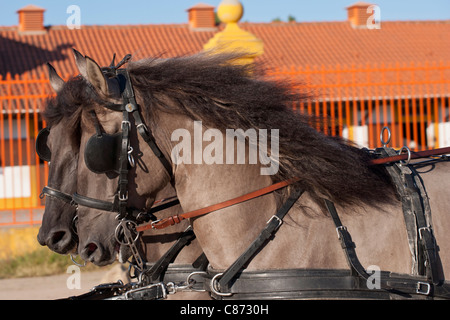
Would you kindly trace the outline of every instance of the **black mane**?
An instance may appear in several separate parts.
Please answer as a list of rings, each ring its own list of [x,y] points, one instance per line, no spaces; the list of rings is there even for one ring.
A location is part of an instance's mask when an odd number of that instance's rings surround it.
[[[307,190],[313,198],[319,201],[323,196],[341,205],[367,204],[376,206],[392,198],[393,192],[389,177],[381,166],[370,166],[368,162],[372,159],[369,153],[356,147],[339,137],[330,137],[314,129],[311,125],[312,117],[294,112],[291,103],[311,99],[310,93],[294,91],[292,83],[277,81],[268,81],[258,67],[233,63],[239,54],[210,55],[203,53],[192,56],[163,59],[147,59],[129,63],[128,70],[137,96],[147,123],[155,121],[155,110],[184,114],[194,120],[201,120],[204,126],[220,129],[269,129],[279,129],[279,172],[271,178],[275,182],[294,177],[300,177],[298,184]],[[50,100],[43,114],[50,126],[66,118],[74,130],[79,124],[82,108],[90,108],[97,103],[85,80],[79,76],[68,81],[57,97]]]
[[[155,109],[184,114],[195,120],[201,120],[204,126],[225,130],[226,128],[235,129],[279,129],[280,139],[280,165],[278,173],[272,177],[274,182],[294,177],[301,177],[299,184],[317,200],[324,196],[341,205],[348,205],[365,203],[375,205],[386,202],[394,194],[388,177],[383,168],[368,165],[371,155],[339,137],[330,137],[314,129],[311,125],[317,119],[292,111],[293,102],[305,101],[312,98],[308,92],[293,91],[294,86],[289,82],[269,81],[263,77],[264,73],[256,65],[250,66],[233,63],[239,54],[210,55],[203,53],[192,56],[167,59],[143,60],[130,64],[128,68],[134,87],[141,95],[148,122],[155,118],[152,113]],[[164,103],[170,100],[170,104]]]

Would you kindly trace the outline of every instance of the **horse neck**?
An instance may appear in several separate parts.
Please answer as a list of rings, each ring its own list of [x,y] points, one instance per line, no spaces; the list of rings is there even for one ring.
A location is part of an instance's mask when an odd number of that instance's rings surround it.
[[[135,167],[131,169],[128,175],[129,185],[129,199],[130,205],[137,207],[139,205],[148,209],[150,208],[155,200],[159,200],[171,197],[177,195],[175,188],[170,184],[170,178],[165,168],[157,158],[148,144],[141,135],[136,132],[131,135],[130,142],[134,149],[134,153],[137,157]],[[175,242],[181,233],[186,230],[189,225],[189,221],[185,221],[169,229],[161,230],[151,230],[145,231],[142,237],[143,243],[145,247],[146,257],[149,262],[153,262],[160,258]],[[195,238],[189,246],[185,247],[177,256],[174,263],[183,264],[191,264],[203,251]],[[166,159],[170,159],[170,153],[167,136],[171,137],[162,126],[156,130],[152,130],[156,143],[163,153]],[[182,206],[178,205],[156,213],[157,218],[160,219],[175,215],[183,213]],[[141,202],[144,198],[145,202]]]
[[[257,164],[207,164],[203,161],[193,161],[204,158],[194,154],[194,144],[200,145],[203,152],[210,142],[199,142],[198,138],[204,133],[205,127],[201,127],[202,133],[194,132],[194,121],[184,116],[169,114],[159,116],[159,124],[164,126],[164,130],[155,130],[155,138],[157,132],[174,132],[180,129],[185,130],[189,133],[192,150],[191,155],[191,164],[182,162],[175,165],[174,178],[177,195],[185,212],[201,208],[234,198],[262,188],[272,184],[270,176],[260,174],[261,165]],[[194,231],[203,250],[206,254],[212,266],[217,267],[228,266],[254,239],[270,217],[275,213],[277,204],[274,194],[269,194],[259,198],[227,208],[219,210],[191,221]],[[182,139],[175,141],[165,141],[166,154],[172,152],[166,148],[174,148]],[[223,143],[223,155],[226,156],[225,137]],[[172,161],[176,160],[172,156]]]

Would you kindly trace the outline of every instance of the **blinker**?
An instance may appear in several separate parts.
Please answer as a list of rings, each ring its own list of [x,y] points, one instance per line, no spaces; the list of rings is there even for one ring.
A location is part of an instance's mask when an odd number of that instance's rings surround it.
[[[51,152],[47,144],[48,137],[50,132],[50,128],[44,127],[46,128],[41,129],[38,134],[36,138],[36,141],[35,146],[36,152],[41,160],[45,161],[50,162],[51,158]]]
[[[85,163],[88,169],[95,173],[119,172],[120,166],[120,155],[122,138],[122,134],[121,132],[114,134],[101,133],[100,135],[96,133],[89,139],[86,145],[84,157]]]

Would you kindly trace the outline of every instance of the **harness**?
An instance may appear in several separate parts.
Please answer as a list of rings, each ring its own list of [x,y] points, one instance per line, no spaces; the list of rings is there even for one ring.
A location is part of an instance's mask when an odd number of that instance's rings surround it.
[[[116,230],[116,239],[124,239],[122,243],[131,247],[136,264],[135,269],[140,282],[130,286],[118,283],[98,286],[90,293],[109,291],[111,295],[136,299],[164,299],[168,291],[172,293],[182,290],[207,290],[215,299],[265,299],[342,298],[394,299],[399,298],[450,298],[450,283],[443,279],[436,241],[432,232],[431,213],[425,189],[418,173],[410,163],[411,153],[407,155],[408,163],[393,162],[404,159],[405,155],[398,155],[394,150],[386,147],[377,149],[372,153],[379,158],[373,161],[372,165],[385,164],[401,198],[413,263],[412,275],[397,274],[385,271],[379,271],[378,283],[375,287],[368,285],[373,279],[371,273],[362,266],[357,256],[351,235],[341,221],[333,203],[325,199],[324,203],[334,223],[340,243],[350,270],[312,270],[298,269],[249,271],[244,269],[273,237],[279,229],[285,216],[305,191],[295,187],[285,202],[269,220],[258,236],[227,270],[215,270],[210,267],[206,268],[207,262],[205,255],[200,256],[202,268],[194,271],[190,269],[185,281],[178,284],[161,282],[161,270],[170,270],[169,264],[183,247],[195,237],[191,229],[185,230],[186,238],[182,237],[158,262],[151,266],[144,263],[135,245],[139,232],[151,228],[162,229],[180,222],[185,219],[199,216],[255,198],[293,184],[299,179],[294,178],[209,207],[158,220],[153,215],[159,208],[143,212],[127,206],[128,194],[127,183],[128,166],[133,164],[129,139],[131,128],[130,115],[137,129],[172,178],[172,167],[158,147],[151,133],[142,121],[127,69],[112,68],[108,72],[114,72],[123,90],[123,104],[105,104],[106,108],[123,114],[121,135],[110,136],[102,132],[97,123],[96,128],[97,132],[87,150],[85,160],[88,166],[98,172],[106,168],[119,173],[118,191],[113,203],[74,194],[71,199],[77,204],[118,213],[119,224]],[[101,140],[110,145],[120,144],[119,164],[113,161],[103,161],[103,167],[97,165],[97,159],[105,156],[95,146],[101,145]],[[59,197],[59,191],[45,187],[42,194]],[[446,148],[434,152],[433,154],[449,153]],[[193,276],[200,276],[199,280],[193,280]],[[60,197],[68,200],[67,194]],[[147,225],[137,226],[150,221]]]

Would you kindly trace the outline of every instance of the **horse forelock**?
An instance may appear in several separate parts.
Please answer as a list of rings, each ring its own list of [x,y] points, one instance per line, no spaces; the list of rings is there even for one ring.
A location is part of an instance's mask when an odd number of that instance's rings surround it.
[[[50,128],[62,122],[64,125],[65,131],[71,138],[72,144],[77,147],[79,146],[80,131],[80,123],[82,119],[83,110],[91,109],[95,104],[92,93],[92,90],[88,90],[88,83],[80,76],[76,76],[67,81],[60,92],[55,96],[49,98],[43,111],[42,114],[43,119],[47,122],[47,126]]]

